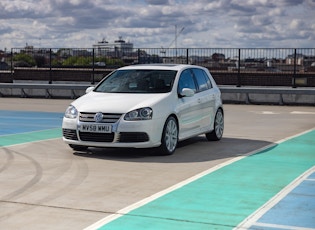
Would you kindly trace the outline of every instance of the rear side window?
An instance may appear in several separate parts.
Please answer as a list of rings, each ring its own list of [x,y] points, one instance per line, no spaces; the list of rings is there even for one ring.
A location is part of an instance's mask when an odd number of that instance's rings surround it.
[[[194,68],[192,70],[195,76],[198,86],[199,91],[203,91],[212,88],[212,85],[210,80],[207,74],[201,69]]]

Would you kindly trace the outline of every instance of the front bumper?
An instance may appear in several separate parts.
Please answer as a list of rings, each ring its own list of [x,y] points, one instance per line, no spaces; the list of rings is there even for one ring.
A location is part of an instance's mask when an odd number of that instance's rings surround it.
[[[63,134],[63,139],[67,144],[80,145],[94,147],[115,147],[138,148],[145,148],[156,147],[161,144],[161,139],[163,127],[164,124],[162,120],[152,120],[130,121],[120,120],[112,124],[112,132],[108,133],[82,132],[78,129],[83,123],[78,121],[75,119],[64,118],[62,126]]]

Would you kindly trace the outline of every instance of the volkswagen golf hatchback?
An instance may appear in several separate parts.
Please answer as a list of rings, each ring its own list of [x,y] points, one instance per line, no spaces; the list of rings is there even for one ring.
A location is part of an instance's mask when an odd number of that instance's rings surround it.
[[[63,134],[63,140],[74,150],[84,150],[90,147],[146,148],[156,148],[163,154],[168,155],[173,154],[179,141],[203,134],[209,140],[220,140],[223,134],[224,124],[224,114],[220,91],[210,73],[207,69],[199,66],[175,64],[171,65],[161,64],[149,65],[135,65],[119,68],[108,75],[98,84],[94,87],[90,87],[86,90],[86,94],[71,103],[65,113],[62,126]]]

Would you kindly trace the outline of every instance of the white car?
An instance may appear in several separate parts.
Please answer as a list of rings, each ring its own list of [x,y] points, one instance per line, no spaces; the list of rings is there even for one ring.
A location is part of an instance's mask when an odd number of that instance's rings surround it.
[[[62,126],[63,134],[63,140],[76,151],[85,150],[89,147],[149,148],[157,147],[161,154],[169,155],[173,154],[179,141],[199,135],[204,133],[208,140],[220,140],[223,134],[224,126],[224,114],[220,91],[211,75],[207,69],[199,66],[175,64],[171,65],[160,64],[136,65],[119,68],[108,75],[98,84],[94,87],[90,87],[86,90],[86,94],[71,103],[65,113]]]

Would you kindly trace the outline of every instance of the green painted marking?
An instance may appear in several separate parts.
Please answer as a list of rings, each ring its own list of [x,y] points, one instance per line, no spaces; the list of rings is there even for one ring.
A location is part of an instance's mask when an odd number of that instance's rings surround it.
[[[54,128],[56,129],[51,129],[47,130],[30,132],[18,134],[14,134],[10,135],[0,136],[0,147],[3,147],[12,145],[25,143],[37,141],[50,139],[63,137],[62,136],[62,132],[61,128]]]
[[[313,131],[286,141],[268,149],[242,159],[209,174],[132,211],[125,215],[108,223],[100,228],[102,230],[111,229],[109,230],[123,229],[134,230],[132,229],[168,230],[179,229],[183,230],[220,229],[232,229],[259,208],[291,182],[307,170],[315,165],[315,129]]]

